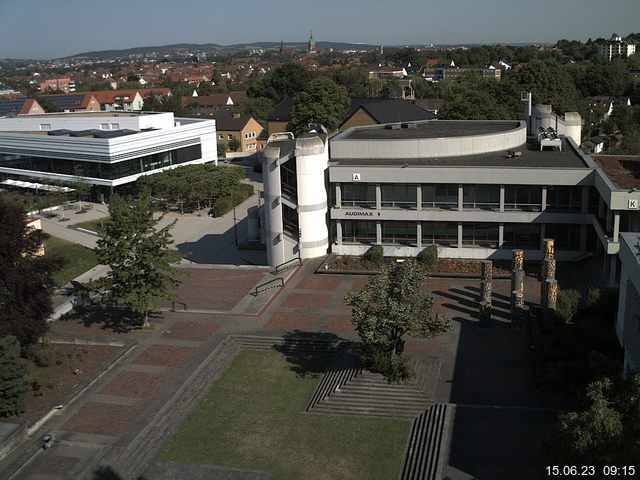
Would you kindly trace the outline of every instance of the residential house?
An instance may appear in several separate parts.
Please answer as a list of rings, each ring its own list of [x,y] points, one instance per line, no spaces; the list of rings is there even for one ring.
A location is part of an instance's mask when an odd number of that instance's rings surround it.
[[[44,110],[36,100],[25,98],[17,98],[15,99],[0,99],[0,117],[6,117],[22,115],[45,114]]]
[[[100,104],[93,94],[82,92],[84,93],[60,94],[43,95],[42,98],[54,105],[62,112],[99,112],[101,108]]]
[[[76,88],[75,83],[68,77],[63,77],[61,78],[56,78],[48,79],[41,81],[39,85],[39,89],[41,92],[45,92],[48,90],[59,90],[65,93],[75,92]]]
[[[264,129],[255,119],[249,115],[234,114],[230,116],[225,115],[213,116],[216,122],[217,142],[224,144],[228,150],[230,146],[230,142],[235,142],[237,146],[236,152],[254,152],[259,150],[258,143],[258,139]],[[265,142],[260,142],[260,145],[264,146]]]
[[[435,114],[426,110],[415,104],[401,99],[363,99],[353,98],[345,119],[338,129],[342,131],[349,128],[358,126],[375,125],[386,123],[394,123],[409,122],[423,120],[431,120],[435,118]]]

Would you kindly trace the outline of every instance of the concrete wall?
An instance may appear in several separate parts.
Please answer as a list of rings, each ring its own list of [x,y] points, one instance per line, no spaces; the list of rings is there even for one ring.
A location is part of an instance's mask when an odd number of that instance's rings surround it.
[[[620,288],[618,308],[616,323],[616,332],[621,345],[625,350],[625,370],[640,370],[640,294],[640,264],[636,255],[638,251],[636,246],[640,238],[638,234],[622,233],[621,237],[619,258],[622,266],[621,271]]]

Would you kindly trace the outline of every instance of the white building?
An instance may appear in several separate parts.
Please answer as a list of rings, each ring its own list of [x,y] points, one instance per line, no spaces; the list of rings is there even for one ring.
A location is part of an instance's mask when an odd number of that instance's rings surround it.
[[[640,371],[640,263],[638,258],[640,238],[638,234],[624,232],[621,236],[620,248],[621,272],[618,311],[616,325],[616,332],[621,345],[625,351],[625,371]]]
[[[48,182],[61,183],[73,182],[79,166],[87,183],[96,187],[97,193],[109,195],[113,189],[136,181],[140,176],[173,168],[178,165],[198,164],[217,161],[216,126],[213,120],[174,118],[173,113],[136,113],[92,112],[88,113],[56,113],[5,118],[0,118],[0,175],[1,179],[26,180],[32,179],[44,183]]]
[[[611,38],[598,46],[598,52],[602,55],[609,61],[618,56],[626,58],[632,55],[636,52],[636,48],[635,44],[630,44],[623,40],[618,34],[614,33]]]

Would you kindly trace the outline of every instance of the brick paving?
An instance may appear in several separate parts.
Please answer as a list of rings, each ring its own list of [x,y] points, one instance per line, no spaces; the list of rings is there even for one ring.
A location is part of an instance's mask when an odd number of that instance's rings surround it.
[[[186,303],[188,309],[199,309],[208,310],[231,311],[245,295],[247,295],[262,278],[265,273],[265,269],[257,269],[201,268],[181,268],[186,273],[180,277],[181,283],[176,293],[176,303]]]
[[[367,276],[313,275],[319,262],[307,262],[259,316],[215,314],[197,315],[186,312],[166,312],[153,320],[155,329],[118,334],[98,322],[86,324],[80,319],[54,323],[53,332],[86,338],[133,339],[140,344],[123,362],[96,384],[88,393],[102,396],[86,403],[81,403],[51,420],[49,428],[64,433],[66,438],[81,438],[110,465],[118,458],[120,450],[109,450],[107,439],[113,437],[125,447],[135,441],[144,443],[146,451],[154,452],[154,437],[135,438],[163,405],[171,405],[170,399],[227,333],[294,332],[329,332],[344,338],[357,338],[351,324],[351,309],[343,300],[348,291],[360,291],[368,280]],[[426,289],[436,297],[436,309],[453,320],[454,330],[433,339],[407,339],[406,351],[410,354],[443,362],[438,385],[434,387],[438,402],[473,404],[480,409],[498,404],[530,407],[544,404],[532,390],[526,365],[529,360],[524,330],[510,328],[507,317],[509,281],[494,280],[494,301],[505,317],[497,317],[494,328],[485,331],[477,328],[477,305],[480,280],[430,278]],[[192,269],[192,275],[184,277],[177,296],[192,309],[230,311],[264,276],[265,270],[217,268],[213,269]],[[460,451],[455,450],[450,471],[452,480],[471,478],[457,473],[456,468],[463,464],[470,476],[477,471],[461,460]],[[39,480],[48,474],[46,465],[34,461],[21,478]],[[539,294],[539,285],[533,277],[526,277],[526,300],[534,302]],[[80,478],[74,455],[68,452],[63,463],[68,461],[69,478]],[[523,432],[512,432],[511,437],[525,448],[531,448],[531,442]],[[477,455],[473,442],[462,441],[456,437],[453,444],[472,450],[471,455]],[[74,444],[62,441],[46,454],[53,458],[57,448],[75,449]],[[160,424],[154,431],[164,432]],[[137,463],[130,468],[143,468]]]
[[[99,391],[100,394],[150,399],[157,395],[168,383],[170,376],[166,374],[141,372],[126,370],[119,371],[113,380],[112,380]]]
[[[140,412],[141,408],[137,407],[94,402],[89,402],[83,406],[61,427],[63,430],[80,432],[92,434],[108,435],[115,436],[124,432],[135,417]]]
[[[220,326],[219,324],[212,321],[177,320],[164,331],[164,337],[173,339],[182,340],[203,341],[209,338],[219,330]]]
[[[191,357],[196,350],[195,348],[190,347],[186,347],[166,345],[150,345],[134,360],[134,363],[146,365],[153,365],[158,366],[178,368],[184,365]]]

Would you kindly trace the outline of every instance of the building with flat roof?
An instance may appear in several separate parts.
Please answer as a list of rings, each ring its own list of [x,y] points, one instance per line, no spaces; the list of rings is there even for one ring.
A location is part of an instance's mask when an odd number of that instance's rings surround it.
[[[329,251],[341,255],[362,255],[374,244],[381,244],[387,256],[414,256],[428,245],[437,244],[440,257],[476,259],[508,259],[513,248],[523,249],[528,260],[540,260],[542,238],[550,237],[556,240],[556,257],[563,261],[579,260],[591,255],[601,255],[607,266],[610,284],[615,284],[619,274],[618,254],[621,230],[640,229],[640,180],[630,174],[625,177],[630,183],[615,183],[607,176],[610,171],[582,152],[573,140],[580,137],[579,115],[567,113],[564,117],[548,118],[546,108],[536,108],[531,122],[517,121],[425,121],[354,127],[327,139],[321,134],[313,134],[317,138],[273,138],[264,149],[263,162],[268,256],[273,265],[299,255],[304,258]],[[317,212],[313,222],[302,221],[312,212]],[[318,170],[311,176],[301,176],[300,171]],[[546,125],[555,124],[564,134]],[[304,191],[304,204],[299,200]]]
[[[621,345],[625,351],[624,363],[626,371],[640,371],[640,260],[639,256],[640,236],[636,233],[621,233],[620,252],[621,270],[617,317],[616,324],[616,333]]]
[[[173,113],[133,113],[93,112],[89,113],[56,113],[0,119],[0,176],[2,180],[34,180],[38,182],[68,183],[75,181],[78,170],[87,182],[92,185],[97,193],[109,195],[114,189],[136,181],[138,177],[183,165],[217,162],[216,130],[215,121],[198,119],[174,118]]]
[[[609,61],[616,57],[621,57],[625,58],[633,55],[636,51],[636,44],[631,44],[622,39],[622,37],[616,33],[614,33],[611,38],[598,45],[598,53],[604,56]]]

